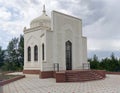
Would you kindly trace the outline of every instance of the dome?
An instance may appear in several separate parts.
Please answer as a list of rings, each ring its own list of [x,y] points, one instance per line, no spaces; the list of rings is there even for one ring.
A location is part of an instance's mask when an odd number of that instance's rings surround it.
[[[32,20],[30,24],[30,28],[38,27],[39,26],[47,28],[50,28],[51,22],[51,21],[50,17],[46,14],[45,7],[45,5],[43,9],[43,14],[40,16]]]

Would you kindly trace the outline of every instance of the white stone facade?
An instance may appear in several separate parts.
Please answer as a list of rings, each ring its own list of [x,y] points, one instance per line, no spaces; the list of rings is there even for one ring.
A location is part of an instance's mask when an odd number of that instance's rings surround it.
[[[34,19],[33,21],[34,21],[29,29],[24,28],[24,70],[31,70],[50,71],[54,71],[54,63],[58,63],[59,65],[59,70],[66,70],[67,68],[66,64],[66,60],[70,60],[71,64],[71,68],[70,70],[78,69],[82,69],[83,67],[83,63],[87,63],[87,41],[86,37],[83,37],[82,34],[82,20],[78,18],[71,16],[55,11],[54,12],[53,10],[51,19],[47,18],[45,20],[45,17],[43,19],[43,15],[40,19],[39,17],[40,23],[40,25],[36,17],[35,21]],[[71,55],[68,54],[68,57],[72,58],[70,59],[66,59],[66,43],[67,41],[71,42]],[[34,61],[34,46],[37,45],[38,47],[38,60],[36,61]],[[31,49],[31,61],[28,61],[28,47],[32,48]],[[44,43],[44,61],[43,58],[43,50],[42,46]],[[46,16],[45,10],[44,9],[43,14],[45,16]],[[47,27],[46,25],[47,23]],[[44,22],[45,21],[45,24]]]

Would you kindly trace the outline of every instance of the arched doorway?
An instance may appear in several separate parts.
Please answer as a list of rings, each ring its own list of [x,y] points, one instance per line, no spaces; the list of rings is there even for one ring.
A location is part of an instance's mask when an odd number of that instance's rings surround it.
[[[72,70],[72,43],[69,41],[67,41],[65,45],[66,49],[66,70]]]

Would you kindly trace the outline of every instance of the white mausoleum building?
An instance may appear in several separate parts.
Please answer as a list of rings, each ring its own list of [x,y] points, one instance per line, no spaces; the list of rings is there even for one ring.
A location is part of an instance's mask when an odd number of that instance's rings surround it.
[[[82,34],[82,20],[78,18],[68,15],[56,11],[52,11],[51,16],[51,18],[46,14],[45,7],[44,7],[42,15],[32,20],[30,24],[30,28],[24,28],[24,71],[22,72],[27,73],[40,73],[40,77],[52,77],[53,72],[57,70],[70,70],[83,69],[83,64],[87,64],[87,41],[86,37],[83,37]]]

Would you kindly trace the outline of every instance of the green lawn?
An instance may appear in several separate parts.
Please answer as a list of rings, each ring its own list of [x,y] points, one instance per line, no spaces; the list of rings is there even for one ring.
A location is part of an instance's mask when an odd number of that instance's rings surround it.
[[[20,76],[18,75],[10,75],[0,74],[0,81],[1,81],[13,78],[17,76]]]

